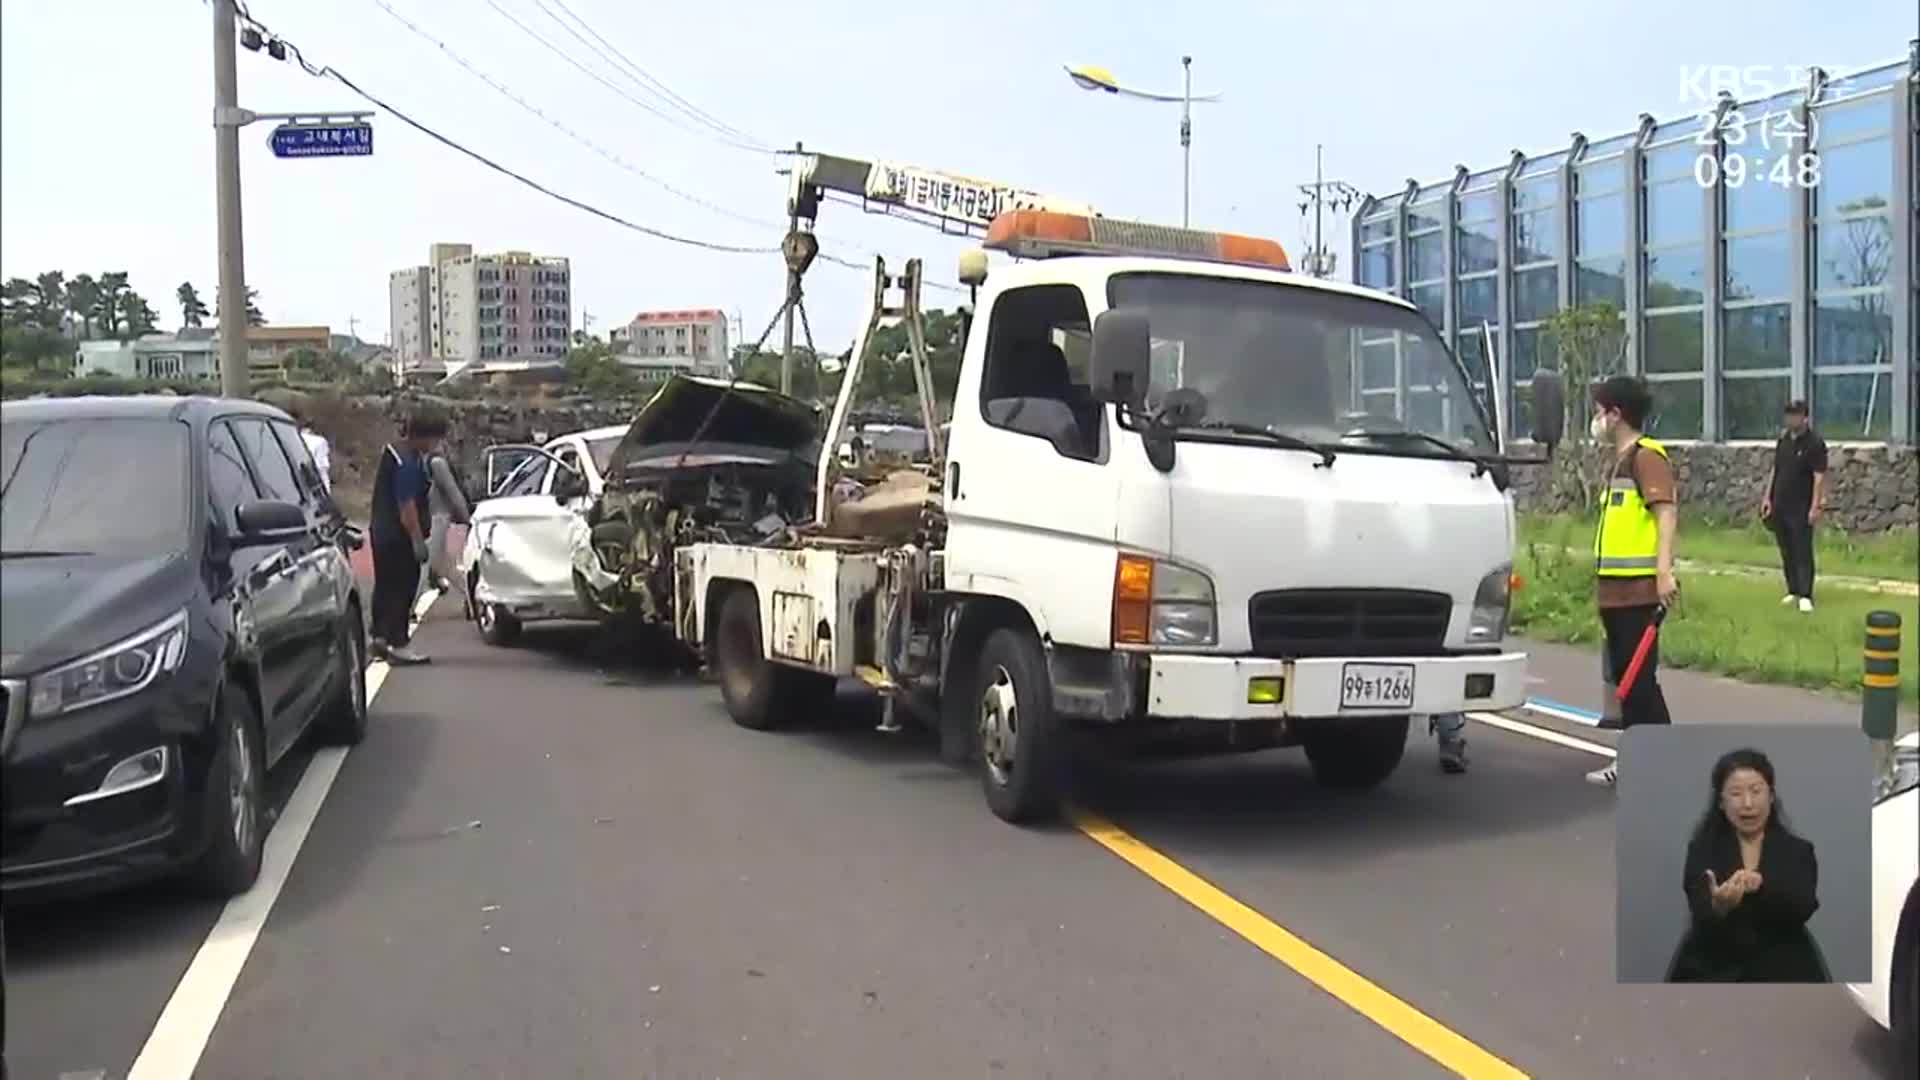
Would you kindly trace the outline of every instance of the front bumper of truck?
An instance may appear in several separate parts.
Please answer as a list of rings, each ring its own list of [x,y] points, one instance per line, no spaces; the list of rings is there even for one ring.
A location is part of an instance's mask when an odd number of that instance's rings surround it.
[[[1522,705],[1526,696],[1526,655],[1518,651],[1486,654],[1398,657],[1336,657],[1290,660],[1161,653],[1144,656],[1147,671],[1144,712],[1152,718],[1231,721],[1283,718],[1328,718],[1502,710]]]

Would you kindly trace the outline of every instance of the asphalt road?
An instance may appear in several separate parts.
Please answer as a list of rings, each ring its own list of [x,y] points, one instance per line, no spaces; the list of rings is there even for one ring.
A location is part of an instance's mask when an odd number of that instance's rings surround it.
[[[1334,795],[1314,785],[1297,751],[1098,768],[1084,780],[1079,803],[1115,828],[1015,830],[987,813],[974,779],[939,765],[929,744],[862,726],[762,735],[729,724],[711,687],[687,677],[593,664],[578,631],[533,631],[519,649],[485,648],[449,600],[430,614],[418,637],[436,663],[391,673],[377,693],[371,736],[347,757],[295,762],[275,776],[281,799],[297,792],[273,838],[284,855],[310,824],[263,926],[161,888],[57,908],[9,910],[8,1059],[16,1080],[122,1080],[146,1047],[139,1076],[220,1078],[535,1077],[780,1078],[1438,1076],[1841,1078],[1894,1076],[1884,1036],[1837,987],[1706,990],[1614,984],[1612,794],[1581,782],[1600,755],[1476,722],[1470,774],[1443,776],[1424,737],[1389,784],[1370,795]],[[1681,723],[1779,717],[1857,723],[1844,703],[1672,673],[1664,677]],[[1590,707],[1597,661],[1583,652],[1534,648],[1541,698]],[[1608,746],[1614,738],[1577,721],[1530,714],[1525,721]],[[317,788],[326,794],[315,818],[301,808]]]

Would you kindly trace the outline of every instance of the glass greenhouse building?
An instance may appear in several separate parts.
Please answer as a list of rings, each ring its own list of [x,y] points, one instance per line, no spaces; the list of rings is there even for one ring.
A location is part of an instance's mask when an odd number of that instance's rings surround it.
[[[1699,115],[1663,122],[1644,114],[1635,130],[1601,140],[1575,135],[1570,146],[1533,156],[1517,152],[1501,164],[1365,199],[1352,223],[1355,281],[1408,298],[1454,343],[1469,371],[1486,378],[1486,328],[1513,381],[1511,432],[1523,439],[1531,428],[1528,382],[1537,365],[1554,363],[1540,324],[1560,308],[1594,302],[1611,303],[1625,321],[1625,369],[1646,376],[1656,400],[1650,432],[1666,440],[1732,441],[1773,438],[1786,401],[1807,398],[1817,427],[1832,441],[1920,442],[1920,281],[1916,281],[1920,156],[1920,41],[1906,60],[1841,76],[1813,70],[1806,87],[1754,102],[1723,97]],[[1378,357],[1364,351],[1356,374],[1363,395],[1401,415],[1445,407],[1386,341]]]

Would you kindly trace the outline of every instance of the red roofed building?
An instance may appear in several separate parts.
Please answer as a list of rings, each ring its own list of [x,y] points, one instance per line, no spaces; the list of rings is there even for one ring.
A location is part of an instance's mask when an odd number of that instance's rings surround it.
[[[721,309],[693,309],[644,311],[638,314],[626,326],[614,328],[610,336],[615,351],[636,358],[685,357],[696,372],[703,374],[724,372],[729,359],[728,318]]]

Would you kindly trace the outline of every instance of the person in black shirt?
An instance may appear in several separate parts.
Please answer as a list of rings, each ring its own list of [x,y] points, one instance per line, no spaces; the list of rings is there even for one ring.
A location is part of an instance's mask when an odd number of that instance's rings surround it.
[[[1796,604],[1803,613],[1813,611],[1814,559],[1814,528],[1823,513],[1828,462],[1827,443],[1810,427],[1806,401],[1794,400],[1784,408],[1785,430],[1777,442],[1760,512],[1777,537],[1787,589],[1782,604]]]
[[[447,433],[447,423],[435,415],[416,415],[403,424],[402,439],[383,448],[374,479],[369,531],[375,572],[371,619],[371,652],[397,664],[425,663],[429,658],[410,648],[412,608],[420,588],[421,566],[427,559],[428,490],[427,457]]]

